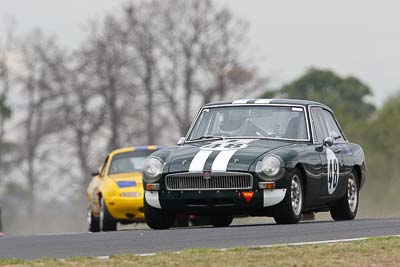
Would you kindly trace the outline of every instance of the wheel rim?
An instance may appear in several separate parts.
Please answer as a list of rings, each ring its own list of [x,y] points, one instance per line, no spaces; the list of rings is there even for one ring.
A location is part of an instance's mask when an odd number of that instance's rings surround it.
[[[357,207],[358,197],[357,190],[358,192],[357,183],[355,177],[355,176],[352,172],[348,180],[348,190],[347,190],[349,209],[350,207],[351,212],[355,212]]]
[[[302,206],[302,192],[300,178],[296,175],[294,175],[292,179],[291,186],[291,196],[292,208],[295,215],[300,215]]]

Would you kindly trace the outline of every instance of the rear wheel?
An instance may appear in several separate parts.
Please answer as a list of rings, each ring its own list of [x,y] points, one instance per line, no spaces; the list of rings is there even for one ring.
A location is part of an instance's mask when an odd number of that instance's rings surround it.
[[[89,232],[99,232],[100,230],[100,221],[99,217],[94,216],[93,212],[89,209],[88,214],[88,220],[89,228]]]
[[[231,216],[212,216],[211,219],[211,224],[216,227],[225,227],[229,226],[232,222],[233,221],[233,217]]]
[[[277,224],[293,224],[298,223],[301,217],[303,205],[304,193],[302,181],[300,172],[296,169],[291,175],[288,188],[284,199],[281,203],[277,205],[277,210],[276,208],[274,219]]]
[[[347,185],[347,192],[335,205],[330,208],[331,217],[335,220],[353,220],[356,216],[358,208],[359,191],[356,172],[353,170],[350,174]]]
[[[112,216],[109,212],[105,203],[104,199],[101,199],[101,204],[100,223],[100,230],[103,231],[116,231],[117,229],[117,222]]]
[[[146,199],[144,202],[144,208],[145,218],[147,225],[151,228],[156,230],[163,229],[168,229],[172,227],[174,223],[175,219],[175,214],[159,209],[154,208],[147,204]]]

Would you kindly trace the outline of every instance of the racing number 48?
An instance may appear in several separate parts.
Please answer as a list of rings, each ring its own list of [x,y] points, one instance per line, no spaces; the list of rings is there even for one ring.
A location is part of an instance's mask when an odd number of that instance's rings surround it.
[[[336,159],[329,159],[328,165],[329,164],[328,182],[328,186],[329,190],[335,189],[337,185],[338,181],[338,160]]]

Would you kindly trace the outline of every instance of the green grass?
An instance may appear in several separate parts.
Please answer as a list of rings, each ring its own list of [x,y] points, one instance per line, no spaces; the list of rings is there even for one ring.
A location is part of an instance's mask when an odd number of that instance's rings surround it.
[[[400,266],[400,237],[387,237],[385,238],[370,238],[366,240],[360,241],[326,244],[294,246],[280,246],[265,248],[236,248],[223,251],[208,249],[189,249],[179,253],[160,253],[154,256],[139,256],[132,254],[125,254],[113,256],[108,259],[99,259],[86,257],[67,259],[68,260],[46,259],[30,261],[18,260],[0,260],[0,266],[10,266],[14,267],[19,266],[76,266],[95,267],[110,266],[149,266],[153,267],[164,266],[183,266],[196,267],[217,266],[221,267],[234,266],[294,266],[298,267],[303,266],[346,266],[350,267],[357,266]]]

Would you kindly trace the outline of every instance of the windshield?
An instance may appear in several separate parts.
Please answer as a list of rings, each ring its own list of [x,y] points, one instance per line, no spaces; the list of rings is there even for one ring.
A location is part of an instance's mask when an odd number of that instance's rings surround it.
[[[112,158],[112,160],[108,174],[110,175],[113,174],[125,173],[136,172],[141,172],[144,160],[154,151],[150,151],[147,150],[143,151],[135,151],[117,154]]]
[[[308,140],[305,112],[303,107],[281,106],[230,106],[226,107],[222,107],[204,108],[197,120],[188,138],[188,141],[199,140],[215,137],[216,138],[224,138],[237,137],[248,138],[252,137],[259,138],[285,139],[296,140]]]

